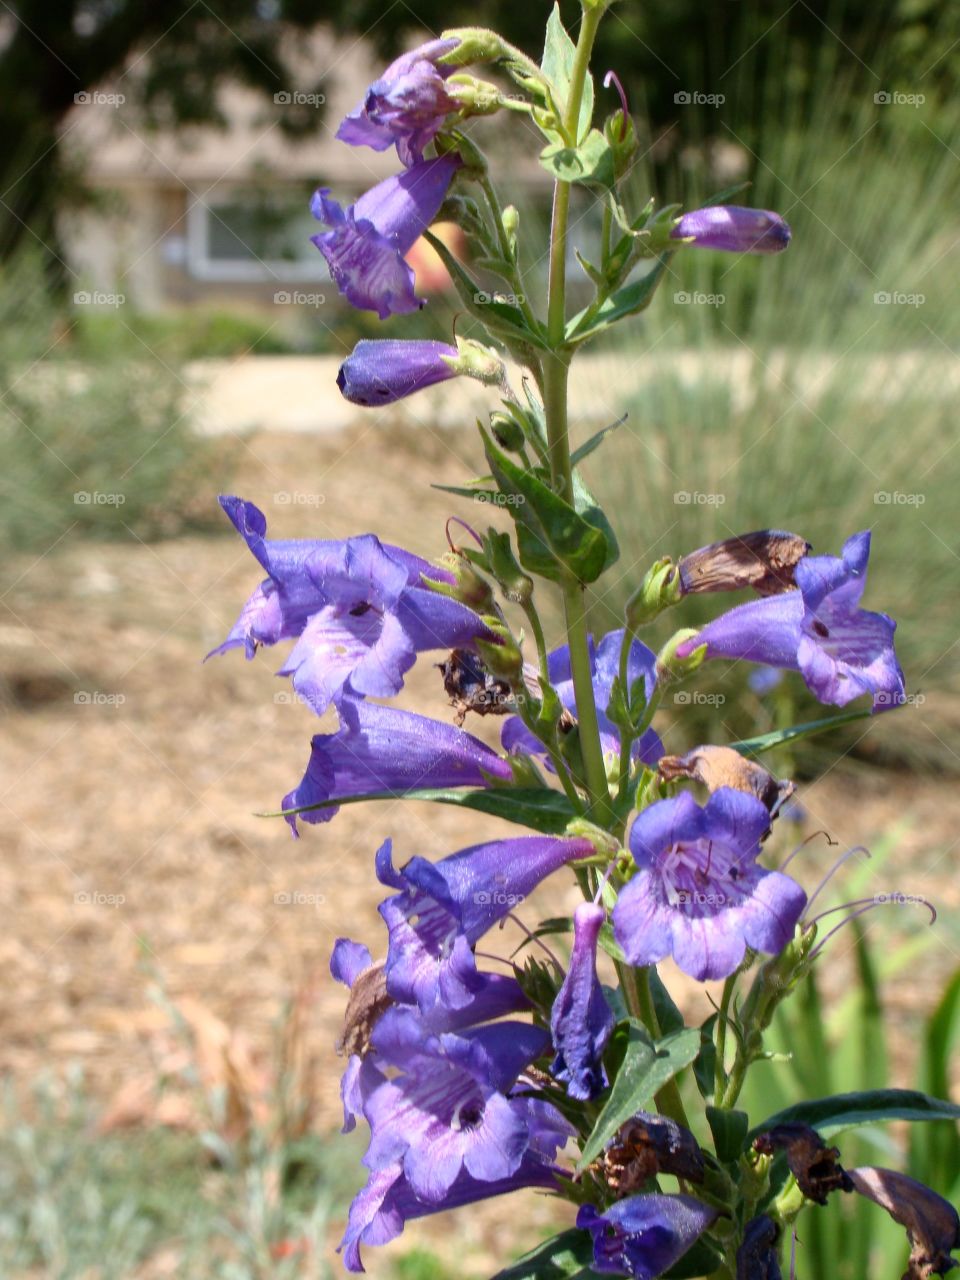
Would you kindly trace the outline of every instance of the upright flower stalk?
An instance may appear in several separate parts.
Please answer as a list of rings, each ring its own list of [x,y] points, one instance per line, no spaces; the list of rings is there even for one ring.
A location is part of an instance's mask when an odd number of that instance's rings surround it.
[[[280,666],[307,714],[322,716],[301,781],[280,802],[293,834],[323,839],[343,805],[412,798],[484,813],[521,828],[434,859],[422,856],[408,827],[393,841],[371,827],[368,865],[381,897],[379,946],[337,939],[330,973],[349,990],[342,1036],[344,1129],[369,1128],[365,1185],[352,1202],[340,1250],[346,1269],[363,1271],[362,1251],[394,1240],[409,1221],[534,1187],[566,1201],[566,1229],[524,1262],[525,1280],[557,1275],[556,1258],[576,1258],[576,1271],[653,1280],[666,1274],[768,1280],[781,1275],[785,1240],[800,1212],[834,1194],[861,1193],[907,1230],[913,1279],[949,1270],[960,1227],[952,1207],[905,1174],[870,1168],[846,1171],[815,1130],[791,1118],[744,1115],[744,1086],[755,1062],[775,1070],[764,1038],[779,1005],[805,981],[835,932],[880,901],[860,899],[819,916],[791,862],[771,856],[795,784],[770,772],[756,756],[792,738],[906,703],[892,617],[863,608],[870,533],[848,536],[839,556],[815,555],[802,532],[716,530],[716,542],[657,560],[631,582],[622,624],[603,635],[590,632],[585,593],[618,559],[615,530],[577,468],[610,432],[572,446],[568,416],[569,367],[581,344],[649,305],[673,255],[695,250],[771,256],[787,248],[791,230],[777,213],[734,206],[635,208],[623,183],[639,151],[625,91],[601,128],[594,125],[591,53],[608,0],[584,0],[576,43],[553,8],[540,64],[484,27],[451,30],[397,58],[364,93],[337,133],[345,145],[395,151],[401,170],[345,206],[323,188],[312,205],[325,230],[313,237],[345,299],[385,320],[423,306],[408,251],[438,216],[458,221],[471,251],[458,257],[431,238],[465,309],[486,337],[363,338],[342,362],[337,385],[350,403],[384,409],[407,396],[440,394],[451,377],[472,377],[499,400],[479,425],[484,477],[445,489],[472,502],[469,519],[450,512],[444,551],[431,562],[367,533],[341,540],[267,538],[267,517],[251,502],[224,497],[222,506],[264,573],[217,653],[292,644]],[[717,679],[721,659],[749,661],[803,684],[824,704],[858,709],[743,743],[685,741],[659,712],[667,690],[696,671]],[[465,134],[463,120],[500,111],[525,114],[546,141],[537,158],[553,180],[546,300],[524,294],[517,210],[501,202],[476,129]],[[574,317],[567,310],[571,191],[579,183],[602,204],[599,263],[577,256],[596,294]],[[960,1115],[948,1101],[885,1092],[809,1101],[835,1132],[848,1120]],[[669,960],[693,983],[724,983],[715,1015],[689,1026],[659,966]],[[437,670],[434,716],[391,705],[413,664],[432,652]],[[546,922],[528,916],[541,884],[573,876],[585,901]],[[687,596],[752,592],[696,630],[683,624]],[[680,626],[656,652],[644,642],[648,625],[675,609]],[[550,591],[563,603],[564,635],[549,637],[542,603]],[[479,64],[514,82],[511,93],[472,72]],[[510,359],[532,375],[513,386]],[[483,520],[493,506],[513,522]]]

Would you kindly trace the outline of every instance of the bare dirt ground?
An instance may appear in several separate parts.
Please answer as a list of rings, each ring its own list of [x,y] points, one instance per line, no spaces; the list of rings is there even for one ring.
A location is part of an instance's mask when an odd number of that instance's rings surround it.
[[[399,803],[348,807],[329,826],[311,827],[295,842],[282,820],[261,818],[300,777],[316,722],[273,674],[280,656],[266,652],[249,664],[237,652],[201,665],[202,655],[221,640],[261,574],[243,543],[231,537],[185,538],[154,544],[62,544],[44,557],[17,565],[0,620],[0,673],[5,691],[0,832],[0,968],[0,1071],[25,1084],[41,1069],[82,1062],[95,1094],[108,1101],[125,1082],[152,1070],[152,1040],[167,1016],[149,1000],[148,987],[159,975],[171,1000],[193,997],[249,1038],[255,1052],[267,1053],[280,1007],[304,978],[317,979],[312,1031],[325,1069],[319,1123],[326,1130],[337,1126],[339,1062],[333,1054],[345,993],[324,976],[333,939],[345,933],[378,948],[384,936],[375,906],[383,895],[373,876],[373,852],[392,833],[399,861],[416,854],[434,857],[505,831],[500,822],[447,809]],[[273,536],[337,537],[369,529],[424,555],[440,553],[452,500],[429,487],[429,481],[459,482],[467,473],[458,455],[473,447],[468,432],[392,437],[385,430],[357,428],[336,437],[254,436],[240,450],[235,490],[264,507]],[[809,831],[826,827],[843,846],[896,840],[896,852],[863,893],[892,888],[929,896],[956,918],[957,809],[941,783],[836,769],[802,790]],[[947,924],[917,964],[895,977],[891,997],[905,1017],[931,1007],[938,976],[960,963],[957,929]],[[410,677],[403,703],[441,715],[451,714],[429,658]],[[793,866],[810,888],[837,854],[819,840]],[[558,882],[547,887],[546,915],[574,904],[571,888]],[[702,992],[684,986],[685,1003],[706,1008]],[[905,931],[920,930],[922,918],[906,912]],[[434,1223],[417,1236],[435,1238]]]

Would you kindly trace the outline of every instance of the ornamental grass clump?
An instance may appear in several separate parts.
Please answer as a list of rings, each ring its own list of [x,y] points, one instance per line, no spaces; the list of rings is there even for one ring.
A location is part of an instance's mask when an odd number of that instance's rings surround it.
[[[794,783],[772,776],[756,757],[785,740],[898,708],[908,698],[889,616],[863,607],[870,533],[845,531],[841,555],[815,554],[802,531],[755,530],[642,567],[619,566],[631,589],[619,628],[589,635],[584,592],[618,562],[613,513],[601,510],[577,468],[590,452],[617,448],[608,430],[573,448],[567,424],[570,361],[589,340],[647,309],[679,253],[775,254],[790,246],[790,229],[780,214],[714,201],[695,211],[631,205],[624,186],[640,150],[623,95],[615,111],[597,124],[590,56],[606,0],[584,0],[576,44],[553,9],[540,64],[484,28],[453,29],[392,63],[338,130],[344,144],[396,152],[401,169],[345,209],[324,189],[312,209],[327,229],[314,237],[341,294],[383,319],[423,306],[406,253],[422,232],[430,238],[487,341],[363,340],[344,362],[337,385],[356,404],[385,405],[453,376],[475,378],[491,390],[491,417],[478,425],[486,474],[456,491],[508,512],[512,531],[449,521],[447,548],[431,563],[365,532],[342,541],[271,541],[259,509],[233,496],[220,501],[265,574],[222,646],[247,652],[292,641],[279,672],[318,716],[333,708],[340,728],[314,736],[305,774],[279,804],[290,826],[331,821],[343,804],[403,796],[461,806],[528,829],[427,860],[399,832],[369,859],[383,893],[379,939],[336,941],[330,970],[349,990],[342,1040],[344,1130],[367,1126],[366,1184],[352,1202],[340,1252],[347,1270],[363,1271],[363,1252],[397,1238],[407,1221],[532,1187],[569,1203],[568,1228],[502,1274],[515,1280],[600,1274],[761,1280],[782,1275],[809,1207],[859,1192],[906,1228],[909,1278],[945,1273],[958,1242],[958,1214],[939,1194],[892,1170],[845,1167],[824,1136],[865,1121],[957,1118],[960,1108],[920,1093],[892,1090],[803,1099],[773,1117],[737,1109],[749,1073],[768,1056],[763,1034],[846,922],[897,893],[817,912],[799,862],[770,866],[771,833]],[[653,722],[665,692],[714,659],[756,663],[802,681],[820,703],[849,710],[748,743],[712,742],[673,756]],[[540,311],[523,290],[515,208],[503,207],[467,120],[497,112],[522,114],[543,139],[538,159],[554,180],[547,305]],[[584,899],[569,917],[520,925],[540,950],[498,959],[498,934],[549,877],[572,876]],[[598,261],[578,256],[594,297],[573,315],[566,300],[572,186],[584,187],[603,213]],[[718,1011],[702,1025],[687,1026],[658,971],[668,957],[693,980],[723,982]],[[436,719],[389,705],[418,656],[439,652]],[[439,213],[459,220],[478,264],[501,279],[503,293],[491,292],[428,229]],[[749,590],[755,594],[695,629],[683,623],[688,595]],[[499,751],[464,728],[468,716],[502,716]],[[677,617],[675,632],[655,653],[639,634],[661,617]],[[564,636],[549,646],[543,617],[554,596],[563,608]],[[550,934],[573,935],[566,964],[545,941]],[[517,388],[506,359],[525,371]]]

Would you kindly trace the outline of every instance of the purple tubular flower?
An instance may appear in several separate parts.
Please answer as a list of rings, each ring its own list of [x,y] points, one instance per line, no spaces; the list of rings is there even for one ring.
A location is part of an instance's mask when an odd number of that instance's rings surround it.
[[[578,1100],[589,1100],[596,1097],[605,1086],[606,1081],[601,1058],[616,1021],[601,987],[596,970],[597,940],[606,916],[603,908],[597,904],[583,903],[577,907],[574,916],[574,940],[568,972],[555,1000],[551,1015],[551,1030],[556,1056],[550,1071],[558,1081],[566,1082],[568,1096]]]
[[[458,102],[446,92],[445,79],[457,68],[437,66],[437,60],[454,49],[459,42],[455,39],[434,39],[397,58],[368,89],[363,102],[341,122],[335,137],[353,146],[368,146],[377,151],[383,151],[395,144],[402,163],[407,167],[422,159],[423,151],[440,129],[446,116],[458,108]]]
[[[380,913],[388,927],[387,988],[394,1000],[417,1004],[427,1016],[437,1003],[456,1010],[469,1003],[483,981],[477,971],[472,948],[482,935],[506,915],[547,876],[572,859],[589,855],[593,848],[588,840],[529,835],[466,848],[434,864],[420,857],[413,858],[399,872],[392,866],[392,844],[388,839],[376,854],[377,875],[382,883],[400,891],[380,905]]]
[[[690,1197],[679,1195],[650,1194],[630,1197],[616,1202],[600,1214],[592,1204],[581,1205],[577,1218],[577,1226],[590,1232],[594,1242],[594,1269],[599,1272],[627,1275],[637,1280],[653,1280],[669,1269],[681,1258],[717,1217],[717,1211]]]
[[[778,214],[768,211],[736,206],[710,206],[683,214],[670,234],[672,239],[692,239],[693,246],[731,252],[761,254],[777,253],[787,248],[791,238],[791,231],[785,220]]]
[[[403,1230],[406,1221],[467,1205],[529,1187],[554,1189],[562,1172],[529,1151],[511,1176],[493,1181],[480,1181],[462,1171],[440,1201],[430,1202],[420,1199],[414,1192],[405,1176],[400,1162],[371,1174],[366,1185],[355,1197],[350,1208],[347,1227],[338,1251],[342,1251],[345,1268],[351,1272],[363,1272],[360,1245],[382,1245],[396,1238]]]
[[[373,1172],[400,1162],[414,1194],[432,1203],[444,1198],[462,1171],[486,1183],[512,1176],[531,1144],[531,1134],[542,1128],[546,1114],[555,1149],[571,1131],[539,1100],[534,1110],[530,1098],[506,1096],[522,1071],[547,1048],[550,1039],[542,1029],[520,1022],[501,1022],[494,1025],[427,1038],[414,1047],[403,1038],[390,1058],[400,1071],[373,1091],[363,1108],[371,1129],[371,1141],[363,1161]]]
[[[727,977],[739,966],[747,946],[765,953],[778,954],[791,938],[807,897],[790,877],[756,865],[761,841],[770,828],[770,815],[765,805],[753,795],[721,786],[701,809],[688,792],[653,804],[637,816],[628,840],[638,871],[622,891],[613,912],[614,932],[630,963],[642,967],[672,956],[680,969],[700,981]]]
[[[589,637],[589,647],[602,747],[605,754],[619,754],[620,732],[604,712],[610,701],[613,682],[618,673],[620,652],[624,633],[622,629],[606,634],[597,647]],[[564,706],[575,716],[576,706],[568,646],[561,646],[550,654],[548,662],[548,675]],[[544,746],[526,727],[520,717],[510,717],[504,725],[501,736],[502,747],[509,752],[521,752],[535,756],[545,756]],[[643,679],[648,700],[656,684],[656,658],[652,651],[637,639],[631,645],[628,669],[628,683]],[[654,765],[664,752],[660,737],[652,730],[647,730],[632,749],[632,759]]]
[[[455,347],[438,341],[385,339],[381,340],[361,340],[341,366],[337,376],[337,384],[344,398],[352,403],[364,406],[374,406],[390,404],[425,388],[457,376],[449,361],[457,359],[459,353]]]
[[[476,614],[463,605],[420,585],[422,572],[444,578],[443,571],[401,549],[381,544],[372,533],[339,541],[268,541],[264,514],[252,504],[236,498],[221,498],[221,504],[269,576],[251,596],[225,642],[211,652],[217,654],[243,644],[249,659],[260,645],[300,637],[278,674],[292,676],[294,689],[320,714],[343,694],[389,698],[398,692],[418,652],[436,648],[470,647],[475,637],[490,635]]]
[[[871,693],[874,712],[901,704],[905,697],[905,680],[894,651],[895,622],[886,614],[867,611],[859,607],[865,584],[870,545],[869,530],[851,536],[844,545],[841,557],[805,556],[796,566],[797,590],[739,605],[710,622],[697,635],[677,648],[681,659],[705,643],[708,657],[743,659],[800,671],[808,686],[821,702],[842,706],[861,695]]]
[[[317,190],[311,201],[311,213],[330,229],[311,238],[326,259],[333,280],[340,291],[355,308],[376,311],[380,318],[419,310],[425,303],[414,294],[414,272],[403,256],[435,218],[461,160],[454,154],[420,162],[376,185],[345,211],[326,189]]]
[[[487,786],[491,778],[510,781],[511,768],[498,754],[472,735],[451,725],[409,712],[343,697],[338,704],[341,727],[336,734],[318,734],[313,737],[309,764],[300,784],[283,798],[282,808],[287,811],[332,800],[389,792],[399,795],[424,787]],[[332,805],[300,814],[288,814],[287,820],[296,834],[298,816],[308,823],[327,823],[340,809]]]

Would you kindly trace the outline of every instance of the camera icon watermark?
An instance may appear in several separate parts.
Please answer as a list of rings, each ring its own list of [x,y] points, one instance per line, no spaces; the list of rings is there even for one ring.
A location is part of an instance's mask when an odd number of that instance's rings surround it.
[[[918,507],[924,505],[926,501],[926,495],[922,493],[908,493],[896,491],[876,491],[873,500],[875,505],[913,506]]]
[[[676,705],[723,706],[727,700],[725,695],[718,693],[711,693],[699,691],[692,691],[680,690],[673,695],[673,700]]]
[[[326,300],[325,294],[316,292],[306,292],[297,290],[289,291],[280,291],[274,292],[273,299],[274,305],[290,305],[319,307],[324,305]]]
[[[116,108],[124,104],[127,97],[122,93],[106,93],[96,90],[92,91],[81,91],[74,94],[73,100],[75,105],[104,105]]]
[[[126,501],[125,494],[117,492],[87,491],[75,491],[73,495],[74,504],[80,506],[110,506],[119,507],[124,505]]]
[[[521,494],[482,491],[474,494],[474,501],[500,507],[519,507],[525,504],[526,500],[525,496]]]
[[[873,98],[875,105],[892,105],[899,106],[903,105],[917,107],[922,106],[927,99],[923,93],[905,93],[898,91],[879,91],[874,93]]]
[[[723,506],[726,501],[726,495],[721,493],[705,493],[697,491],[676,491],[673,496],[674,505],[711,506]]]
[[[675,91],[673,100],[676,105],[694,105],[716,107],[722,106],[727,99],[723,93],[705,93],[698,90],[692,91]]]
[[[125,305],[126,299],[125,295],[121,293],[113,293],[101,291],[82,291],[73,293],[73,303],[77,306],[94,306],[118,308]]]
[[[326,903],[326,898],[324,894],[317,892],[294,889],[273,894],[274,906],[312,907],[316,911]]]
[[[93,691],[81,690],[75,692],[73,700],[75,705],[82,706],[87,705],[117,707],[122,706],[126,700],[126,696],[121,693],[110,693],[102,691]]]
[[[927,300],[923,293],[896,291],[879,291],[874,294],[873,300],[875,305],[896,305],[918,307],[923,306]]]
[[[126,901],[126,896],[121,893],[106,893],[99,891],[93,890],[91,891],[78,891],[73,896],[74,905],[85,906],[105,907],[116,909],[123,905]]]
[[[706,293],[698,291],[676,291],[673,296],[674,303],[678,305],[703,305],[717,307],[723,306],[727,300],[723,293]]]
[[[273,96],[273,100],[276,105],[285,106],[306,106],[318,108],[324,105],[327,97],[321,93],[306,92],[297,90],[276,92]]]
[[[290,491],[279,491],[273,494],[274,504],[309,507],[319,507],[325,505],[325,494]]]
[[[473,294],[473,302],[478,305],[489,305],[497,303],[515,306],[523,306],[526,302],[526,295],[521,293],[504,293],[479,290]]]

